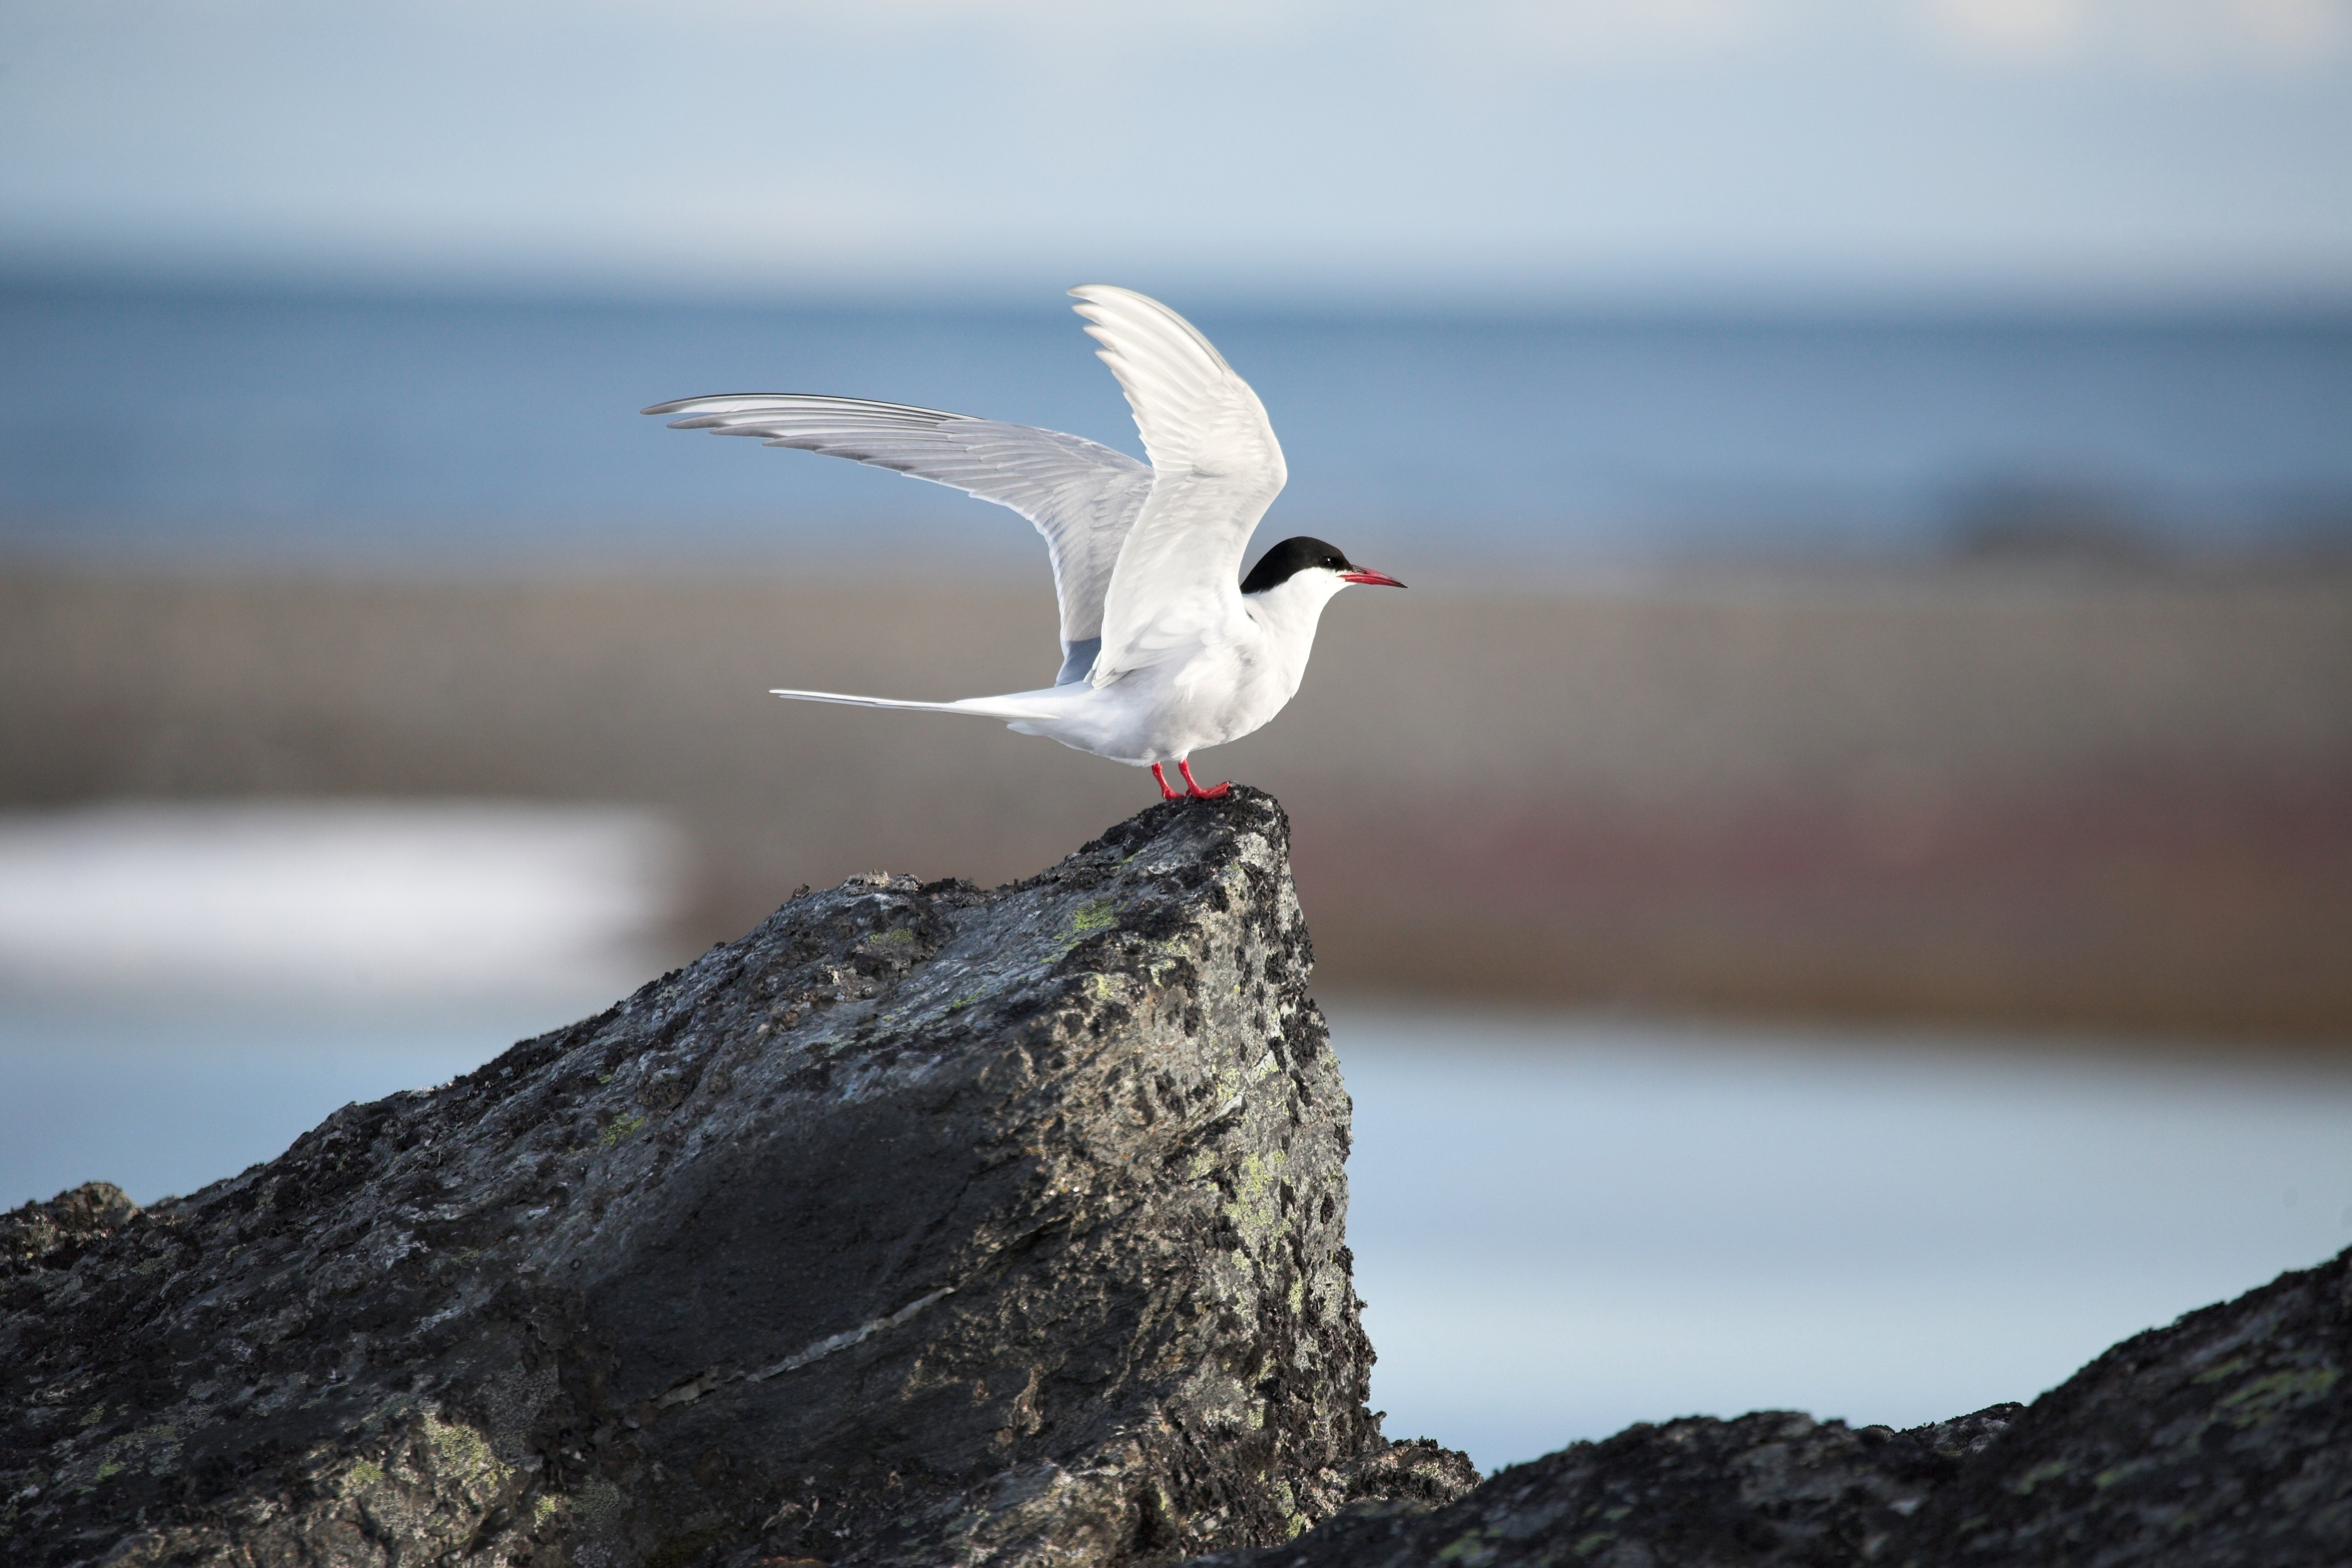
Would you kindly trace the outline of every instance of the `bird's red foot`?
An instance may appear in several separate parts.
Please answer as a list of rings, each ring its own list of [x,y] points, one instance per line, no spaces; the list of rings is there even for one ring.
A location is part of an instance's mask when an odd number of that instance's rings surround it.
[[[1188,798],[1198,800],[1210,800],[1224,798],[1229,795],[1231,788],[1230,782],[1222,783],[1212,788],[1203,789],[1191,774],[1188,760],[1179,760],[1179,770],[1187,786]]]
[[[1181,793],[1171,786],[1165,777],[1160,763],[1155,763],[1150,765],[1151,774],[1161,789],[1164,802],[1185,798]]]

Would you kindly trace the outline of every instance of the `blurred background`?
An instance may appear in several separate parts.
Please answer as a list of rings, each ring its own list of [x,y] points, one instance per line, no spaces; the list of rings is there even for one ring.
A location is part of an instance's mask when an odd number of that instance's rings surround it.
[[[1644,1418],[1777,1405],[1900,1425],[2038,1393],[2114,1340],[2352,1243],[2352,0],[1484,0],[1446,7],[919,0],[294,5],[286,0],[19,0],[0,16],[0,1204],[108,1178],[148,1202],[265,1159],[340,1102],[447,1078],[751,926],[798,886],[878,868],[995,881],[1034,871],[1152,798],[1147,777],[981,723],[777,704],[772,684],[941,698],[1041,683],[1058,659],[1043,548],[1012,513],[852,464],[662,430],[638,406],[721,390],[834,391],[1049,426],[1140,452],[1123,404],[1060,293],[1079,280],[1127,283],[1184,310],[1263,395],[1293,475],[1259,542],[1313,531],[1414,585],[1336,603],[1292,709],[1204,766],[1280,795],[1359,1121],[1351,1226],[1391,1432],[1429,1432],[1496,1465]]]

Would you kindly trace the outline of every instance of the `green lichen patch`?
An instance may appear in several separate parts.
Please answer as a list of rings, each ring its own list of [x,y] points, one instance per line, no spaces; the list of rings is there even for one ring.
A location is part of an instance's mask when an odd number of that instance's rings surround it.
[[[2267,1423],[2287,1410],[2322,1397],[2340,1380],[2340,1370],[2331,1365],[2273,1373],[2250,1382],[2224,1396],[2219,1403],[2221,1410],[2229,1412],[2232,1425],[2242,1429]]]
[[[137,1467],[158,1472],[169,1467],[178,1453],[181,1440],[176,1427],[167,1424],[156,1424],[115,1436],[102,1448],[85,1490]]]
[[[609,1479],[601,1476],[593,1476],[581,1487],[576,1501],[581,1512],[593,1522],[600,1525],[609,1522],[619,1510],[624,1500],[619,1489]]]
[[[2042,1485],[2066,1475],[2072,1468],[2071,1463],[2063,1459],[2053,1459],[2033,1467],[2017,1479],[2010,1489],[2018,1496],[2028,1496]]]
[[[601,1146],[607,1149],[613,1148],[643,1128],[647,1122],[647,1115],[641,1113],[630,1113],[617,1118],[604,1130],[600,1139]]]
[[[1458,1564],[1463,1568],[1479,1568],[1495,1555],[1494,1542],[1498,1532],[1490,1527],[1482,1527],[1469,1531],[1441,1547],[1435,1554],[1435,1560],[1442,1563]]]
[[[1280,1212],[1279,1198],[1280,1183],[1289,1159],[1286,1152],[1278,1148],[1261,1153],[1254,1151],[1244,1155],[1235,1170],[1234,1194],[1223,1211],[1243,1237],[1246,1248],[1255,1256],[1265,1257],[1270,1245],[1278,1242],[1289,1232],[1289,1219]]]
[[[2141,1458],[2108,1468],[2094,1476],[2092,1483],[2095,1490],[2103,1492],[2157,1466],[2157,1461],[2147,1458]]]
[[[422,1430],[436,1466],[444,1472],[465,1481],[494,1482],[504,1474],[487,1437],[464,1423],[445,1422],[429,1410],[423,1415]]]

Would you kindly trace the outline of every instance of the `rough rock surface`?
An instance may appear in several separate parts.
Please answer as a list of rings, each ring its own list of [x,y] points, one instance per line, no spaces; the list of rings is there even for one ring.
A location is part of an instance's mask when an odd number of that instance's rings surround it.
[[[2231,1302],[2207,1308],[2117,1345],[2023,1412],[2011,1430],[1920,1510],[1895,1561],[1984,1568],[2103,1568],[2127,1563],[2184,1568],[2338,1568],[2352,1562],[2352,1250],[2312,1269],[2294,1271]]]
[[[1283,1547],[1214,1555],[1215,1568],[1525,1568],[1562,1563],[1603,1568],[1840,1568],[1868,1563],[1909,1568],[2331,1568],[2352,1563],[2352,1251],[2120,1344],[2030,1406],[2008,1405],[1914,1431],[1849,1427],[1784,1412],[1642,1426],[1503,1471],[1456,1503],[1433,1512],[1366,1504]]]
[[[2352,1253],[2125,1342],[2042,1398],[1901,1433],[1780,1413],[1639,1426],[1476,1481],[1461,1454],[1382,1438],[1363,1403],[1370,1362],[1343,1243],[1349,1102],[1305,981],[1310,958],[1275,803],[1246,790],[1223,805],[1156,806],[1033,880],[993,890],[878,876],[808,898],[599,1016],[522,1045],[455,1084],[341,1110],[274,1163],[144,1213],[101,1183],[0,1216],[0,1558],[15,1568],[180,1563],[747,1568],[751,1564],[1150,1564],[1193,1558],[1200,1568],[2342,1568],[2352,1548]]]
[[[1453,1506],[1433,1512],[1365,1504],[1281,1549],[1217,1554],[1206,1561],[1219,1568],[1410,1568],[1440,1563],[1471,1568],[1571,1563],[1607,1568],[1723,1568],[1750,1564],[1845,1564],[1881,1561],[1886,1547],[1927,1497],[1994,1441],[2021,1407],[2008,1405],[1900,1434],[1881,1426],[1857,1429],[1790,1412],[1761,1412],[1729,1420],[1696,1417],[1634,1427],[1504,1470]]]
[[[1459,1454],[1384,1441],[1364,1403],[1370,1360],[1343,1243],[1349,1104],[1306,982],[1311,953],[1286,868],[1286,822],[1270,797],[1243,790],[1223,804],[1155,806],[1032,880],[992,890],[881,875],[792,902],[759,928],[586,1021],[525,1043],[449,1086],[341,1110],[270,1163],[142,1214],[101,1185],[16,1211],[0,1228],[0,1554],[11,1564],[309,1563],[1148,1563],[1286,1540],[1354,1500],[1406,1508],[1450,1501],[1476,1479]]]

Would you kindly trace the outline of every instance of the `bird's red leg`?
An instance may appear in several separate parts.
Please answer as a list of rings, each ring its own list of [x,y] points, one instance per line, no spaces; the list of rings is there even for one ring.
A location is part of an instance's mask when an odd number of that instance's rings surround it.
[[[1184,797],[1169,784],[1163,773],[1161,764],[1154,762],[1150,766],[1151,774],[1162,791],[1163,800],[1174,800]]]
[[[1189,759],[1181,759],[1178,763],[1180,772],[1185,782],[1190,799],[1214,799],[1223,798],[1230,795],[1230,782],[1221,783],[1213,788],[1205,789],[1200,786],[1189,770]]]

